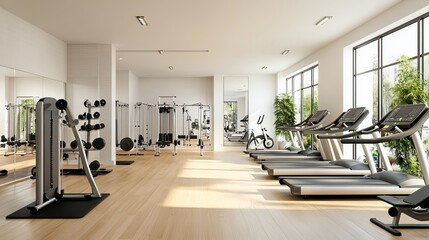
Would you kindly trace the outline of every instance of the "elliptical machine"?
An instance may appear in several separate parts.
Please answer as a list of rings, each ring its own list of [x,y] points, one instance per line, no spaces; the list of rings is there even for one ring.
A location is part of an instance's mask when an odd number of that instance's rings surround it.
[[[246,145],[246,149],[245,152],[248,152],[251,146],[254,146],[254,150],[258,150],[258,148],[262,145],[263,145],[265,149],[269,149],[273,147],[274,143],[274,141],[267,133],[267,129],[262,126],[262,123],[264,119],[265,115],[261,115],[258,119],[257,124],[260,126],[262,134],[255,136],[253,129],[252,128],[251,133],[248,141]]]

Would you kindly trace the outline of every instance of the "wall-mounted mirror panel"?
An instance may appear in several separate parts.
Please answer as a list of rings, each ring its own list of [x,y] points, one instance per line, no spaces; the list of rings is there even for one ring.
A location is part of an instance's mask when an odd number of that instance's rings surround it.
[[[65,98],[65,83],[33,74],[0,66],[0,167],[0,185],[22,179],[27,179],[31,174],[31,170],[35,165],[35,153],[36,149],[35,142],[35,109],[37,101],[42,97]]]
[[[224,77],[224,88],[223,92],[224,112],[223,126],[224,126],[223,140],[224,146],[244,146],[247,142],[249,134],[248,123],[248,108],[249,110],[248,101],[248,87],[249,81],[248,77],[233,76],[231,77]]]

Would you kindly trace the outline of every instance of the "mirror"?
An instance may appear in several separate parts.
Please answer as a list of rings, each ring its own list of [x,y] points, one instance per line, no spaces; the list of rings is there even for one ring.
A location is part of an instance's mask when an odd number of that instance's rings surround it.
[[[223,92],[224,112],[223,127],[224,125],[224,142],[224,146],[244,146],[247,142],[249,134],[248,123],[248,87],[249,81],[248,77],[240,77],[224,77],[224,82],[223,84],[224,88]]]
[[[22,179],[28,179],[31,173],[31,169],[35,166],[35,110],[36,104],[40,97],[44,97],[65,98],[65,83],[33,74],[0,66],[0,134],[1,138],[0,145],[0,185],[15,181]]]

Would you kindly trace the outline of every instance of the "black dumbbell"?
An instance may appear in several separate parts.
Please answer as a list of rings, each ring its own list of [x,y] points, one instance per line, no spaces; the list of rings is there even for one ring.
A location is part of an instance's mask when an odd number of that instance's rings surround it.
[[[1,138],[1,142],[7,142],[7,139],[4,134],[3,136],[2,134]]]
[[[94,112],[93,116],[91,116],[95,119],[98,119],[100,117],[100,113],[98,112]]]
[[[82,125],[81,125],[80,129],[83,131],[87,130],[86,129],[86,124]]]
[[[103,106],[107,105],[106,104],[106,100],[105,99],[101,99],[100,101],[100,105]]]
[[[92,119],[92,115],[89,113],[87,113],[86,116],[87,119],[90,120]]]
[[[93,130],[93,126],[89,124],[88,123],[85,127],[86,132],[87,131],[89,131]]]
[[[76,149],[78,146],[77,142],[78,141],[74,140],[70,143],[70,147],[73,149]]]
[[[100,166],[100,164],[98,160],[93,160],[95,161],[92,161],[89,165],[90,170],[98,170]]]
[[[87,101],[84,101],[84,106],[87,107],[88,107],[90,103],[89,100],[85,100]]]
[[[92,143],[92,146],[96,149],[100,150],[104,148],[106,144],[105,140],[102,138],[95,138]]]
[[[87,148],[88,150],[91,149],[92,145],[90,142],[85,142],[84,146],[86,150]]]
[[[100,124],[95,124],[94,127],[95,131],[96,130],[100,129]]]
[[[84,116],[81,114],[79,114],[78,117],[79,120],[85,120]]]
[[[67,160],[69,158],[69,154],[65,153],[63,155],[63,160]]]
[[[104,123],[100,123],[100,129],[102,129],[106,126],[105,125]]]
[[[99,107],[100,103],[100,101],[96,100],[94,103],[95,108],[96,107]]]

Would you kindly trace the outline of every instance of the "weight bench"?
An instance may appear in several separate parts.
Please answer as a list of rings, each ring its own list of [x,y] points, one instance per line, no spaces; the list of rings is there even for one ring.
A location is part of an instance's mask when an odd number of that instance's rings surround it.
[[[415,192],[408,196],[402,199],[400,197],[392,196],[378,196],[378,198],[393,206],[388,210],[388,214],[393,217],[392,224],[386,224],[375,218],[371,218],[370,221],[380,227],[392,234],[396,236],[401,236],[401,232],[397,230],[397,228],[420,229],[429,228],[429,224],[399,224],[401,214],[403,213],[417,220],[422,221],[429,221],[429,185],[428,185],[421,188]]]

